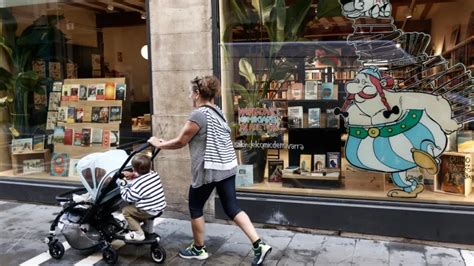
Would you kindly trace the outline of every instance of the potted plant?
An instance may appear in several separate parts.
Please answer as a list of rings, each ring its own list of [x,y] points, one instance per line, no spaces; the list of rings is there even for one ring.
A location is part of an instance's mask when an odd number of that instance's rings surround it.
[[[35,59],[49,59],[48,57],[56,47],[57,43],[64,44],[66,40],[65,36],[56,26],[59,20],[63,19],[63,16],[42,16],[38,19],[34,21],[32,25],[26,28],[19,37],[14,36],[17,29],[17,24],[15,19],[11,14],[8,9],[0,9],[0,17],[7,26],[4,36],[0,36],[0,49],[3,50],[6,60],[6,67],[0,67],[0,90],[5,92],[5,96],[0,101],[6,105],[9,111],[11,118],[11,125],[10,130],[13,136],[17,137],[28,132],[28,110],[29,106],[28,102],[29,94],[33,92],[40,94],[46,93],[42,87],[46,82],[39,77],[32,69],[32,61]]]
[[[244,28],[247,36],[259,38],[257,34],[251,32],[256,32],[261,34],[263,25],[268,35],[269,42],[267,47],[261,49],[260,58],[251,63],[247,58],[239,58],[239,73],[244,79],[244,83],[233,83],[231,87],[234,94],[240,95],[239,108],[267,108],[266,103],[272,100],[278,92],[269,94],[272,82],[285,83],[293,76],[295,65],[279,53],[285,42],[296,41],[300,39],[298,35],[302,28],[306,15],[310,8],[312,0],[301,0],[287,7],[284,0],[252,0],[252,9],[233,0],[229,3],[232,11],[228,26],[225,31],[224,38],[228,36],[233,27],[240,25]],[[242,164],[254,164],[254,183],[263,181],[267,150],[260,148],[244,147],[241,151]],[[250,134],[245,136],[247,144],[262,142],[269,140],[274,135],[264,130],[251,130]],[[255,74],[252,63],[260,70]],[[244,126],[240,120],[240,127]]]

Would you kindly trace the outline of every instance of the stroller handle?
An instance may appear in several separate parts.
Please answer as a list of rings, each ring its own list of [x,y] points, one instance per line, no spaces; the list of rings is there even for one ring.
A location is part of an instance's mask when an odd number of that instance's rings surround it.
[[[152,146],[150,143],[146,142],[142,144],[138,147],[138,148],[132,151],[127,159],[120,168],[118,172],[115,174],[118,174],[117,178],[125,168],[128,163],[133,157],[135,155]],[[153,160],[157,155],[160,151],[160,149],[154,149],[152,153],[151,160]]]

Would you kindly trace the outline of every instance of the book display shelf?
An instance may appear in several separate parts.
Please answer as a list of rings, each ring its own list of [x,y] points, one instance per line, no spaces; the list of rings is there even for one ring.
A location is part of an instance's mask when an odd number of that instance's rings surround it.
[[[54,150],[51,162],[51,170],[50,174],[54,176],[66,176],[73,177],[78,175],[74,171],[75,165],[79,159],[89,154],[97,152],[103,152],[118,146],[120,142],[120,126],[122,118],[122,105],[125,98],[126,88],[125,78],[98,78],[94,79],[66,79],[62,85],[61,96],[61,100],[58,109],[56,123],[53,136]],[[55,162],[63,162],[63,165],[55,164]]]

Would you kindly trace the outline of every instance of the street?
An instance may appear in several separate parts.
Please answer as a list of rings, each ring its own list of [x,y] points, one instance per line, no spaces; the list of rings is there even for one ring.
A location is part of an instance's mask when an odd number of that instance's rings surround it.
[[[409,243],[405,241],[382,241],[330,235],[300,233],[286,230],[266,229],[258,228],[258,232],[265,241],[273,246],[273,251],[267,258],[264,265],[452,265],[474,265],[474,252],[465,249],[441,247],[441,245],[424,245],[420,243]],[[2,214],[0,222],[6,230],[0,239],[0,257],[1,265],[107,265],[102,259],[102,252],[88,253],[80,252],[69,247],[62,237],[67,252],[61,260],[52,259],[47,252],[47,245],[43,243],[43,239],[47,236],[50,224],[53,218],[53,214],[59,211],[60,207],[19,203],[15,202],[0,201],[0,210]],[[155,231],[161,235],[162,239],[161,243],[167,252],[166,265],[250,265],[253,255],[248,242],[244,235],[236,226],[216,223],[208,224],[206,228],[207,238],[206,243],[211,256],[207,261],[202,262],[185,260],[177,257],[177,249],[184,247],[191,242],[191,230],[189,221],[166,218],[157,218],[155,222]],[[152,265],[149,246],[123,246],[123,242],[117,240],[113,245],[119,249],[119,265]]]

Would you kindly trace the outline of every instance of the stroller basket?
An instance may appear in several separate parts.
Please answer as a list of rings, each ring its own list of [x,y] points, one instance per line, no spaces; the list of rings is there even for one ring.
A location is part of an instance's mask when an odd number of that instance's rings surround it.
[[[80,250],[90,249],[96,247],[100,243],[101,237],[99,232],[92,227],[86,224],[81,225],[77,223],[80,219],[76,214],[70,213],[65,213],[61,218],[59,223],[59,227],[62,233],[71,247]]]

